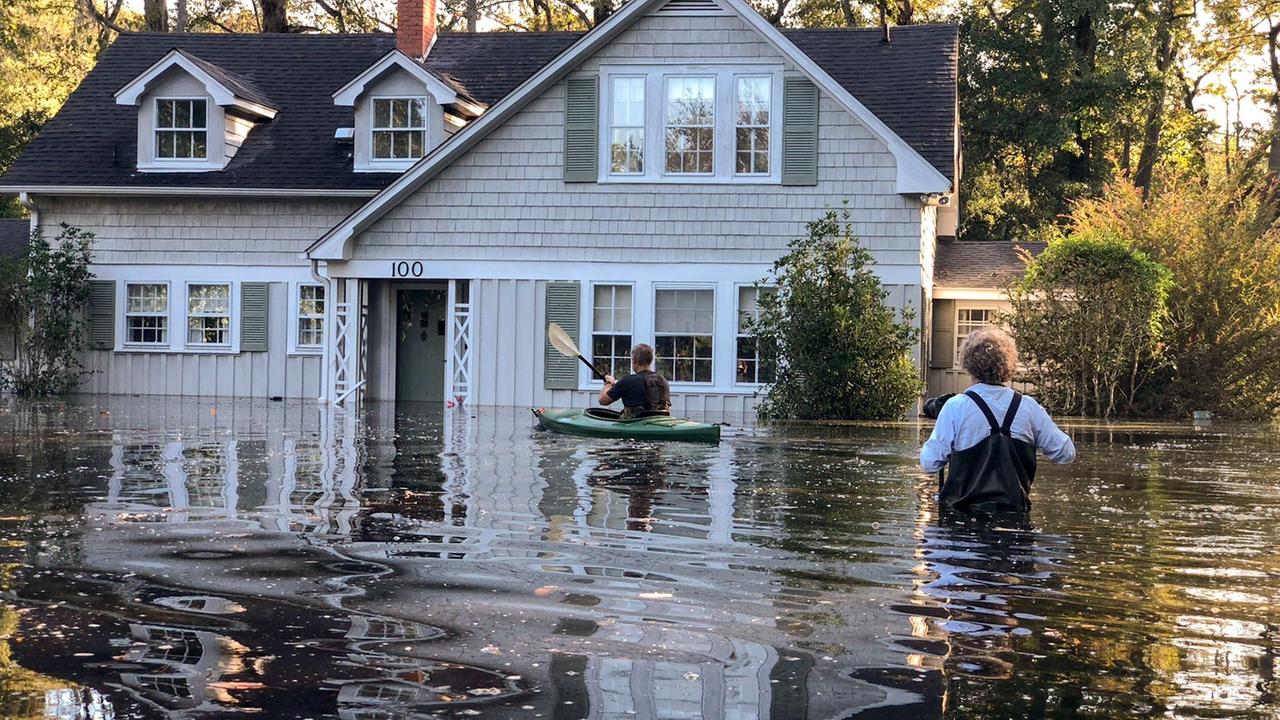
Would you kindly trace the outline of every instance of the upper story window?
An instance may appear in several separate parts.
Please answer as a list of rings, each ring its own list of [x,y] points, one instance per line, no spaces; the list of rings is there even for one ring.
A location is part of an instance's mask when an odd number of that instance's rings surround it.
[[[666,174],[711,174],[713,170],[715,135],[715,77],[667,77],[666,82],[665,105],[665,142]]]
[[[600,182],[730,182],[763,183],[780,182],[780,145],[772,141],[780,134],[781,68],[732,66],[716,67],[620,66],[602,68]]]
[[[156,101],[155,144],[155,158],[159,160],[204,160],[208,157],[207,99],[182,99],[160,98]]]
[[[373,98],[372,147],[373,160],[419,160],[425,153],[427,124],[425,109],[427,99],[420,97],[402,98]]]
[[[642,174],[644,170],[645,120],[645,86],[646,80],[645,76],[631,77],[613,77],[611,88],[610,172],[616,174]]]

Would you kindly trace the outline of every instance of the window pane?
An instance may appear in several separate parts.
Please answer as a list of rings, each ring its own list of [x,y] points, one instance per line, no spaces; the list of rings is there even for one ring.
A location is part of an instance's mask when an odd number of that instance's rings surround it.
[[[703,78],[692,77],[688,78],[669,78],[667,82],[665,148],[665,170],[669,173],[712,173],[714,163],[714,97],[715,79],[709,77]]]
[[[385,131],[373,132],[374,138],[374,157],[380,159],[387,159],[391,158],[391,138],[393,133]]]
[[[642,126],[644,122],[644,106],[645,78],[614,78],[612,93],[613,126]]]
[[[175,101],[174,127],[183,128],[191,128],[191,103],[188,101]]]
[[[424,100],[420,98],[416,98],[409,101],[409,126],[415,128],[425,128],[425,123]]]
[[[736,86],[737,92],[737,105],[736,122],[739,126],[748,125],[760,126],[769,124],[769,120],[771,100],[771,77],[758,77],[756,78],[738,78]]]
[[[408,115],[409,109],[409,103],[405,100],[391,100],[391,127],[401,128],[408,127],[409,123]]]
[[[196,100],[191,102],[191,127],[196,128],[207,128],[207,103],[203,100]]]
[[[157,128],[169,128],[173,127],[174,115],[174,101],[166,100],[157,100]]]
[[[643,152],[644,134],[642,128],[614,128],[612,132],[611,147],[611,172],[618,173],[643,173]]]
[[[194,132],[189,135],[191,135],[192,157],[202,159],[207,157],[206,138],[206,133],[202,132]]]
[[[390,126],[391,104],[391,100],[377,99],[374,102],[374,120],[373,127],[380,128],[385,128]]]
[[[415,131],[407,133],[409,138],[409,157],[416,159],[421,158],[424,154],[423,148],[424,146],[424,133],[420,131]]]
[[[687,77],[685,78],[669,78],[667,84],[667,97],[666,116],[668,125],[691,126],[711,126],[714,121],[714,77]]]
[[[174,132],[174,153],[176,158],[190,158],[192,153],[191,140],[191,134],[186,132]]]
[[[174,132],[157,132],[157,156],[163,158],[173,158],[175,154]]]
[[[224,284],[194,284],[189,286],[188,305],[189,314],[212,314],[229,315],[230,287]]]

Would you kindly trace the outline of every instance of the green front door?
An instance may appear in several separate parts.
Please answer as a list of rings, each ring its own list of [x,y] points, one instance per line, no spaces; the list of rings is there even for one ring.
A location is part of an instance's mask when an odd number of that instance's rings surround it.
[[[439,402],[444,399],[444,382],[446,359],[446,289],[400,289],[396,293],[397,312],[396,401],[401,402],[432,401]]]

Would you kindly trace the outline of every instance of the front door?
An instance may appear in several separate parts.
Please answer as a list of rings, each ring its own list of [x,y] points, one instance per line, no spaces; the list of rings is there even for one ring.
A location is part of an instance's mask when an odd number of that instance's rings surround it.
[[[397,313],[396,400],[400,402],[431,401],[438,402],[443,401],[446,361],[446,289],[401,289],[396,292]]]

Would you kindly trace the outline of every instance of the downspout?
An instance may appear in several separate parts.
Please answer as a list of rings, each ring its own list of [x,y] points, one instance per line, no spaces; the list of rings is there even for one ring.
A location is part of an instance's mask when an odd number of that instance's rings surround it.
[[[39,229],[40,219],[40,209],[27,191],[21,191],[17,197],[21,206],[29,211],[31,218],[31,233]]]

